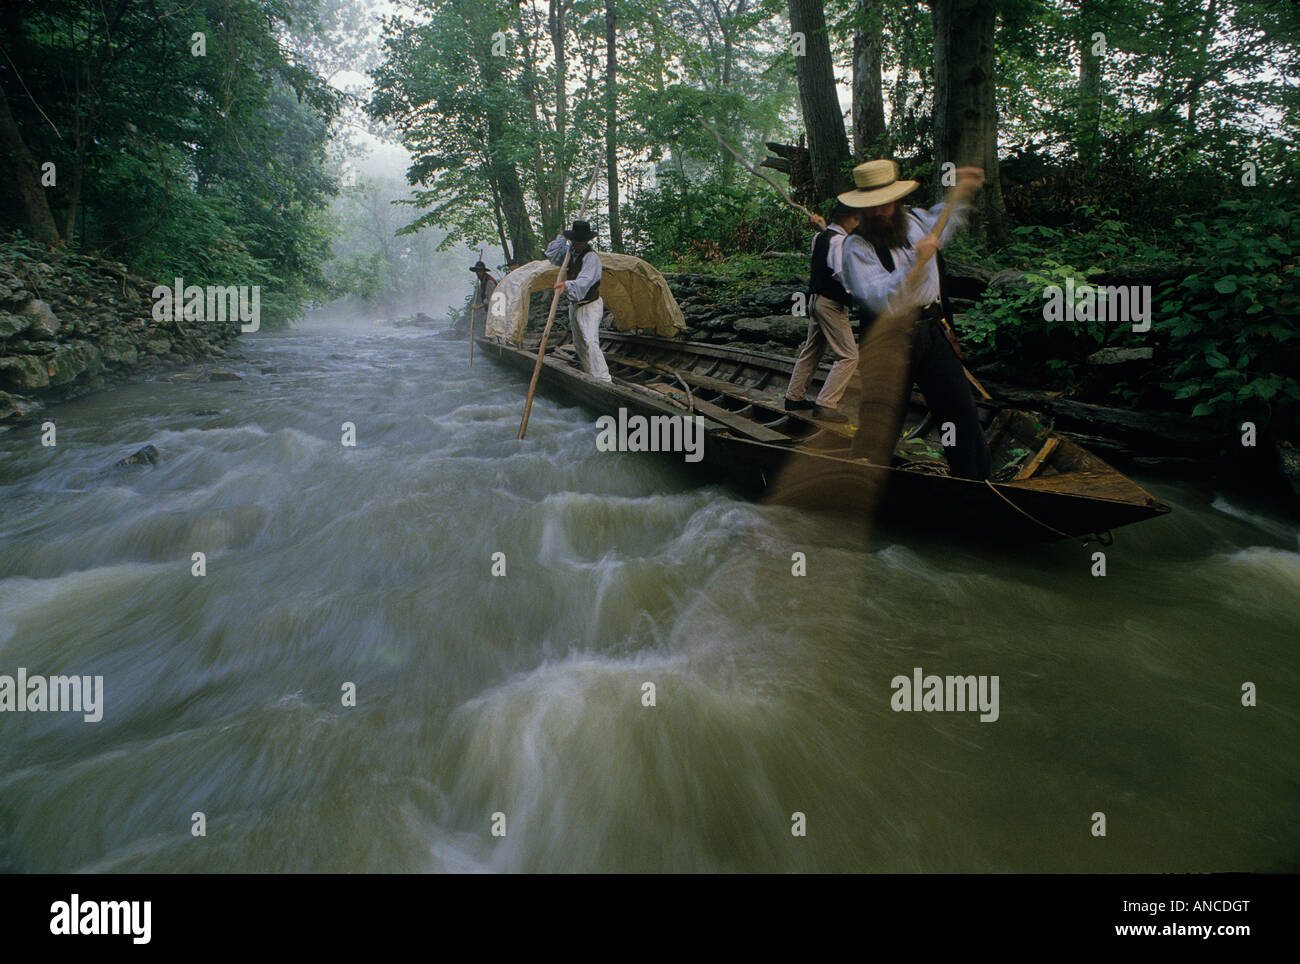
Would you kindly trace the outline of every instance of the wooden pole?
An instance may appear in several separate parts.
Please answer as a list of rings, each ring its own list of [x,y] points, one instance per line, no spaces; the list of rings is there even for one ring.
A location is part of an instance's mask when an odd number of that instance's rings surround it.
[[[472,368],[474,353],[474,322],[476,309],[471,306],[471,311],[469,331],[470,348],[469,357],[469,367]]]
[[[517,438],[521,440],[525,438],[535,392],[542,367],[547,339],[557,310],[561,289],[556,288],[553,293],[553,298],[539,344],[536,362],[529,386],[524,410]],[[603,167],[598,164],[595,172],[587,187],[579,217],[575,220],[584,220],[591,193]],[[571,242],[556,277],[562,279],[566,272],[573,251]]]
[[[469,367],[472,368],[474,352],[474,329],[475,309],[471,305],[471,312],[469,330],[470,351],[469,354]],[[484,286],[481,280],[478,282],[479,290],[478,294],[481,296]],[[481,264],[483,256],[483,249],[481,249],[478,260]],[[485,304],[485,318],[486,320],[487,307]]]

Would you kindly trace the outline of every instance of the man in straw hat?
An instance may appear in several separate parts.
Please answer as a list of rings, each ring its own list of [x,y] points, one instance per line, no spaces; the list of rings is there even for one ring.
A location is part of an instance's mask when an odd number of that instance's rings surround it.
[[[812,243],[808,334],[797,358],[786,393],[785,407],[788,411],[811,410],[815,417],[834,422],[848,421],[836,409],[856,370],[858,350],[850,316],[851,300],[840,279],[842,245],[859,224],[860,213],[856,208],[840,203],[833,212],[829,227],[818,217],[815,222],[822,229]],[[808,384],[828,345],[836,358],[815,403],[804,398]]]
[[[567,270],[567,278],[558,278],[554,289],[564,289],[568,300],[570,328],[578,358],[585,372],[593,377],[606,382],[613,382],[599,343],[599,326],[604,314],[604,304],[599,295],[599,284],[603,273],[599,256],[590,246],[589,241],[596,236],[587,221],[576,220],[572,227],[548,244],[545,253],[548,260],[559,267],[563,262],[567,244],[572,243],[572,253]]]
[[[491,273],[485,263],[479,260],[469,269],[477,276],[478,282],[476,289],[475,301],[471,304],[471,322],[473,317],[473,312],[481,309],[487,311],[490,307],[490,300],[497,285],[497,280]]]
[[[963,366],[943,329],[939,266],[932,256],[925,266],[911,306],[896,303],[903,294],[904,282],[921,253],[933,254],[966,223],[971,198],[984,182],[983,170],[973,167],[957,168],[957,182],[948,199],[953,206],[940,239],[930,234],[945,206],[941,203],[928,210],[911,208],[899,202],[919,186],[915,180],[899,180],[897,162],[876,159],[854,168],[855,189],[839,195],[840,203],[864,209],[859,231],[843,243],[841,276],[862,318],[864,334],[872,319],[888,310],[919,309],[919,317],[913,334],[910,384],[915,380],[938,424],[953,423],[956,443],[946,454],[952,475],[972,479],[988,478],[991,457]]]

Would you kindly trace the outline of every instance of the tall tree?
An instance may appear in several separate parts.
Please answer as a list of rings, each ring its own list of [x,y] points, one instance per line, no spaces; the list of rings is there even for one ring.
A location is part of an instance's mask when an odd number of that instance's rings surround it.
[[[515,5],[515,21],[523,58],[521,84],[529,112],[528,120],[531,126],[532,160],[533,166],[532,175],[533,187],[540,215],[542,236],[550,239],[562,228],[563,212],[556,212],[553,207],[554,189],[551,178],[556,172],[548,172],[543,159],[543,141],[545,134],[545,110],[539,102],[537,58],[533,36],[523,20],[523,2]],[[539,18],[536,7],[529,4],[535,26]]]
[[[997,14],[994,0],[933,0],[935,91],[934,113],[936,186],[940,188],[945,164],[980,166],[988,179],[971,228],[976,235],[1000,244],[1004,237],[1004,211],[998,171],[997,143],[998,123],[995,95],[995,58],[994,35]]]
[[[1098,14],[1096,0],[1080,0],[1076,26],[1079,62],[1077,124],[1076,138],[1079,161],[1090,168],[1096,161],[1100,128],[1102,61],[1099,44],[1104,41],[1104,33],[1094,41],[1094,34],[1100,33],[1101,19]]]
[[[549,0],[549,21],[555,76],[555,143],[553,189],[551,201],[552,207],[564,218],[566,188],[568,168],[568,157],[566,151],[566,139],[568,118],[566,38],[565,17],[567,9],[565,0]]]
[[[880,14],[881,0],[856,0],[855,27],[853,39],[852,108],[853,138],[854,153],[859,160],[887,155],[889,151],[882,92],[882,68],[883,26]]]
[[[803,38],[804,54],[796,57],[796,70],[815,190],[820,195],[830,194],[844,184],[850,161],[850,154],[838,97],[822,0],[787,0],[792,34]]]
[[[414,157],[407,179],[419,187],[413,201],[430,209],[403,230],[417,230],[426,226],[453,227],[448,240],[476,241],[491,235],[497,202],[514,256],[524,261],[535,259],[540,252],[519,170],[533,148],[525,134],[527,118],[518,96],[519,80],[511,75],[512,59],[493,54],[494,35],[509,23],[506,7],[487,0],[420,0],[421,20],[392,19],[385,24],[385,61],[373,72],[375,91],[368,109],[377,118],[400,123],[404,144]]]
[[[622,229],[619,212],[619,185],[617,155],[617,96],[616,85],[617,63],[617,36],[615,0],[605,0],[606,45],[605,96],[605,136],[607,179],[608,218],[611,251],[623,253]]]
[[[29,227],[36,239],[53,245],[61,239],[43,187],[40,182],[39,168],[19,129],[10,109],[4,86],[0,83],[0,146],[6,159],[10,183],[14,185]]]

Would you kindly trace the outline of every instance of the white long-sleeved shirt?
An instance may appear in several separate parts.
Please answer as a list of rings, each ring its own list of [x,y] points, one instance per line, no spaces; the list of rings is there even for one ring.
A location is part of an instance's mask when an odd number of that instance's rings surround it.
[[[887,272],[871,244],[859,234],[850,235],[843,243],[841,268],[836,276],[849,292],[854,300],[873,315],[879,315],[891,307],[917,257],[915,246],[933,227],[943,209],[943,202],[929,209],[912,208],[916,216],[907,216],[908,238],[913,247],[890,249],[895,265],[894,272]],[[918,289],[917,306],[925,306],[938,299],[940,294],[937,262],[932,258],[926,267]],[[969,204],[956,204],[940,237],[945,243],[965,225],[969,210]]]
[[[594,250],[588,247],[589,256],[584,257],[578,275],[572,280],[565,281],[565,292],[571,303],[575,304],[585,299],[592,286],[602,278],[602,267],[599,256]],[[552,263],[558,266],[562,264],[570,242],[561,235],[547,245],[545,252],[546,258]]]

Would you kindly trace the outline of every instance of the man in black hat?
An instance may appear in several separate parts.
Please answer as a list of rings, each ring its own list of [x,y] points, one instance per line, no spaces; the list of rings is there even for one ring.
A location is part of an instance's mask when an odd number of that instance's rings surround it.
[[[577,355],[585,372],[597,379],[612,382],[604,356],[599,343],[599,328],[604,312],[604,304],[598,292],[602,271],[599,255],[588,244],[596,236],[587,221],[578,220],[547,246],[545,253],[548,260],[558,266],[562,264],[568,246],[572,244],[572,252],[567,269],[567,277],[558,279],[554,287],[565,290],[568,299],[570,326]]]
[[[472,328],[475,311],[482,309],[486,312],[490,307],[490,300],[497,284],[497,280],[491,273],[485,264],[479,259],[470,270],[477,276],[478,281],[475,299],[471,306],[470,322]],[[469,335],[473,335],[472,329]]]

